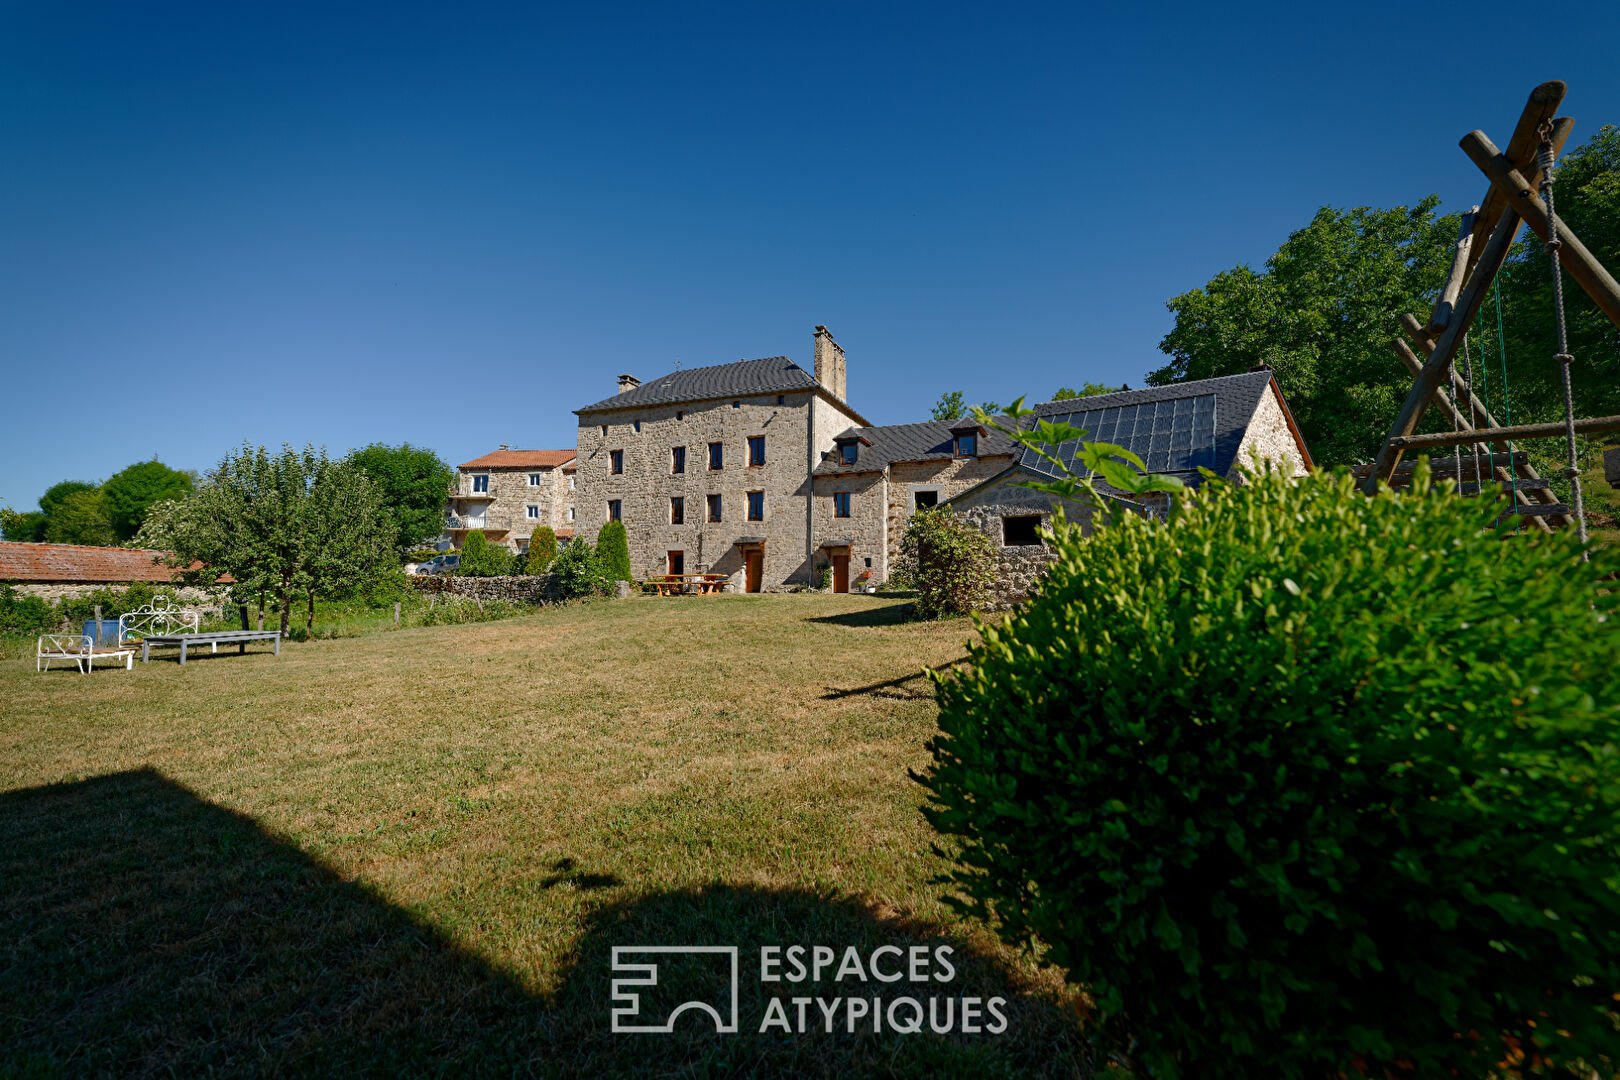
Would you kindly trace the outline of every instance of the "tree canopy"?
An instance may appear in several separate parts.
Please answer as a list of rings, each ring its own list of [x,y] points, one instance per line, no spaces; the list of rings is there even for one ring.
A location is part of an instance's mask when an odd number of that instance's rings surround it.
[[[1260,272],[1240,265],[1167,302],[1176,322],[1159,346],[1171,359],[1147,378],[1154,385],[1240,373],[1263,363],[1272,367],[1316,460],[1330,464],[1367,460],[1375,453],[1412,381],[1389,349],[1404,311],[1426,318],[1446,274],[1457,234],[1458,216],[1438,216],[1433,195],[1407,208],[1320,209],[1309,224],[1289,236]],[[1504,422],[1509,410],[1516,423],[1561,417],[1549,266],[1544,247],[1533,236],[1517,244],[1499,281],[1509,400],[1503,401],[1503,358],[1497,334],[1495,292],[1468,339],[1477,368],[1489,360],[1475,387],[1490,389],[1491,407]],[[1561,161],[1557,174],[1558,211],[1606,266],[1620,266],[1620,132],[1608,126]],[[1585,416],[1620,412],[1620,334],[1578,287],[1566,284],[1578,410]],[[1429,411],[1428,426],[1440,423],[1437,409]]]
[[[455,470],[433,451],[406,443],[395,446],[375,443],[353,452],[349,459],[378,487],[395,529],[394,546],[402,555],[439,536],[444,527],[446,497],[456,478]]]
[[[137,533],[150,507],[161,501],[183,497],[191,493],[194,485],[190,474],[170,468],[155,459],[133,464],[110,477],[101,487],[106,516],[119,541],[126,541]]]

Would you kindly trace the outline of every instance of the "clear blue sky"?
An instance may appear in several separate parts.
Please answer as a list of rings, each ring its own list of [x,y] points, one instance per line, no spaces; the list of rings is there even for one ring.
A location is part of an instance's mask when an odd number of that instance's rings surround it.
[[[809,366],[812,325],[826,323],[849,352],[849,399],[876,423],[919,420],[943,390],[1003,401],[1086,380],[1140,384],[1170,323],[1163,302],[1237,263],[1258,264],[1321,205],[1398,205],[1437,191],[1450,209],[1478,200],[1484,181],[1455,145],[1474,126],[1503,141],[1530,88],[1548,77],[1568,80],[1577,140],[1620,118],[1620,3],[1562,2],[1543,40],[1506,22],[1532,9],[1504,4],[1047,5],[719,4],[26,4],[0,6],[0,363],[7,391],[0,447],[0,501],[25,510],[57,479],[97,480],[153,454],[175,467],[205,469],[236,443],[317,442],[336,452],[375,441],[429,445],[455,464],[497,446],[573,446],[576,407],[611,394],[616,377],[784,353]]]

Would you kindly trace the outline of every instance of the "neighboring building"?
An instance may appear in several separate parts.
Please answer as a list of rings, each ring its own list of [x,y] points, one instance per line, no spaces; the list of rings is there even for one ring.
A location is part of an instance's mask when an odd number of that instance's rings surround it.
[[[75,597],[109,586],[125,586],[135,583],[171,583],[178,571],[163,564],[169,553],[157,550],[44,543],[0,542],[0,584],[11,585],[20,593],[52,600]],[[218,608],[217,600],[208,596],[207,590],[191,587],[175,587],[181,603],[201,610]],[[234,579],[222,574],[218,584],[230,584]],[[190,569],[199,569],[202,563],[195,563]]]
[[[504,444],[497,450],[458,466],[458,487],[449,498],[447,531],[455,548],[460,549],[469,531],[482,529],[487,539],[517,551],[525,551],[535,528],[549,525],[560,538],[572,538],[574,527],[575,452],[571,450],[538,450],[510,449]]]
[[[1202,467],[1223,478],[1240,482],[1240,466],[1267,460],[1292,476],[1303,476],[1313,468],[1311,457],[1270,369],[1238,375],[1037,405],[1036,419],[1069,423],[1088,431],[1090,440],[1121,445],[1137,454],[1151,472],[1174,476],[1195,491],[1204,481]],[[1022,449],[1002,470],[949,498],[948,504],[991,537],[997,556],[995,599],[1000,607],[1022,598],[1052,555],[1038,534],[1050,521],[1057,498],[1019,486],[1025,480],[1054,478],[1058,471],[1033,453]],[[1089,529],[1092,508],[1065,501],[1065,517]],[[1169,503],[1162,495],[1133,504],[1140,513],[1163,514]],[[1076,447],[1067,443],[1059,456],[1072,467]],[[1124,497],[1101,482],[1098,491],[1112,498]]]
[[[749,592],[813,582],[819,544],[813,473],[841,430],[868,422],[846,402],[846,362],[843,350],[822,325],[813,333],[814,375],[784,356],[676,371],[644,384],[629,374],[620,376],[618,394],[578,410],[578,509],[580,534],[592,540],[605,521],[620,518],[628,530],[633,574],[639,579],[669,573],[721,573]]]

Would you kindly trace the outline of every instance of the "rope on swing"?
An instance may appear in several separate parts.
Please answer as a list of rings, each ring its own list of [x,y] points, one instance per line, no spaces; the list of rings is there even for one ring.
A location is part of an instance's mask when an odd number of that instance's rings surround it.
[[[1500,292],[1500,274],[1493,279],[1496,321],[1496,335],[1500,361],[1505,425],[1511,427],[1513,423],[1509,394],[1501,297]],[[1508,455],[1510,476],[1510,504],[1516,508],[1518,504],[1518,470],[1514,463],[1516,449],[1511,440],[1506,443]],[[1522,526],[1521,517],[1515,512],[1515,533],[1519,532]]]
[[[1573,507],[1579,539],[1584,546],[1588,539],[1579,470],[1571,376],[1573,357],[1568,350],[1566,318],[1563,296],[1560,251],[1561,247],[1554,208],[1553,183],[1554,152],[1551,141],[1551,123],[1544,121],[1538,132],[1540,139],[1538,154],[1541,173],[1540,190],[1546,210],[1548,225],[1547,247],[1550,255],[1558,342],[1558,350],[1554,358],[1561,364],[1568,464],[1563,473],[1571,484]],[[1583,559],[1589,560],[1589,553],[1583,550]]]

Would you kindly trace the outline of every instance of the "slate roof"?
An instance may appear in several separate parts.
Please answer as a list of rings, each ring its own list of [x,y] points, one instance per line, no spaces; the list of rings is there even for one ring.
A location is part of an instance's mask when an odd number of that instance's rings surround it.
[[[1239,448],[1257,408],[1274,376],[1269,369],[1227,376],[1036,405],[1034,410],[1038,418],[1052,420],[1077,413],[1114,407],[1138,405],[1211,395],[1215,398],[1213,463],[1207,467],[1222,477],[1234,466]],[[1028,450],[1021,450],[1017,464],[1033,471],[1051,473],[1051,466]],[[1193,487],[1201,482],[1201,476],[1194,470],[1169,470],[1168,475],[1175,475]],[[1073,458],[1071,448],[1065,457]]]
[[[785,355],[675,371],[575,411],[580,414],[646,406],[813,389],[819,386],[815,378]]]
[[[1033,405],[1036,418],[1053,420],[1079,412],[1214,395],[1215,419],[1213,471],[1223,475],[1232,467],[1240,445],[1263,394],[1273,378],[1269,369],[1217,378]],[[822,461],[815,470],[817,475],[853,474],[880,470],[893,463],[946,459],[952,456],[952,427],[961,426],[962,420],[850,428],[838,434],[837,439],[864,438],[872,444],[860,447],[856,466],[840,466],[835,457]],[[1051,471],[1045,462],[994,430],[980,439],[980,457],[1008,456],[1009,463],[1040,471]],[[1194,485],[1201,479],[1195,471],[1172,473]],[[997,420],[1007,425],[1005,416]]]
[[[459,469],[500,468],[545,468],[561,466],[573,461],[577,453],[576,449],[554,450],[519,450],[496,450],[460,465]]]
[[[177,571],[158,563],[169,553],[155,550],[40,543],[0,542],[0,581],[86,583],[170,582]],[[233,581],[228,575],[221,575],[221,582]],[[191,569],[201,568],[202,563],[194,563]]]
[[[963,420],[849,428],[837,435],[838,440],[863,438],[871,444],[859,447],[855,466],[842,466],[838,462],[836,454],[820,463],[815,470],[816,475],[853,474],[878,471],[893,463],[952,459],[954,450],[952,428],[963,426]],[[988,434],[980,436],[979,457],[1012,456],[1016,447],[1009,438],[988,428]]]

